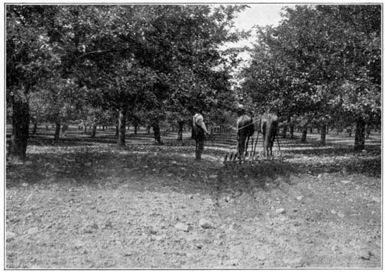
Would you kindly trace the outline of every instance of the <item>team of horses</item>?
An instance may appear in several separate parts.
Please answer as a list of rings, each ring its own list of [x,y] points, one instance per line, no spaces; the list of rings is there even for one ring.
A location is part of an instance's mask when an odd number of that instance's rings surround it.
[[[260,132],[262,133],[263,155],[268,158],[273,158],[273,153],[272,151],[274,142],[277,136],[278,130],[278,116],[274,113],[267,112],[262,115],[260,119],[256,121],[251,117],[245,113],[238,117],[237,122],[237,152],[236,156],[241,160],[248,154],[248,148],[250,139],[257,130],[258,134],[255,144],[252,144],[252,152],[256,151],[255,150],[255,146],[258,142],[258,137]]]

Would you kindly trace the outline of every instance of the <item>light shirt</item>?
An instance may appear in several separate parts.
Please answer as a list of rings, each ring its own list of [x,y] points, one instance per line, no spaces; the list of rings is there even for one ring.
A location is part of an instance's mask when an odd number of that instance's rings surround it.
[[[194,115],[193,120],[193,124],[195,128],[195,125],[197,125],[201,127],[204,131],[206,133],[208,133],[207,129],[204,122],[203,121],[203,116],[200,114],[198,113]]]

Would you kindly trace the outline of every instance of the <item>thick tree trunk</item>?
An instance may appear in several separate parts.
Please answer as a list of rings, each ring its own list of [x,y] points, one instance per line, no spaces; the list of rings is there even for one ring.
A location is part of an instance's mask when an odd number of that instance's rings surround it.
[[[54,141],[56,143],[57,143],[60,137],[60,132],[61,124],[58,122],[56,122],[55,125]]]
[[[13,109],[12,124],[13,128],[12,133],[9,149],[9,156],[14,157],[23,161],[26,159],[26,153],[29,135],[29,124],[30,120],[29,107],[28,101],[25,93],[21,91],[21,96],[13,97],[12,102],[12,111]]]
[[[326,124],[323,124],[321,127],[321,133],[320,131],[321,139],[321,145],[326,145],[326,136],[327,128]]]
[[[360,151],[364,149],[365,145],[365,127],[366,123],[361,117],[356,120],[356,131],[355,136],[354,149]]]
[[[182,121],[178,121],[178,135],[177,139],[178,141],[182,141],[183,134],[183,130],[184,122]]]
[[[126,144],[125,138],[126,126],[126,121],[127,109],[122,108],[124,109],[119,110],[118,119],[118,134],[117,145],[120,147],[124,147]]]
[[[161,140],[160,127],[158,122],[154,122],[153,125],[154,137],[157,144],[163,144],[163,142]]]
[[[302,130],[302,136],[301,141],[302,143],[306,143],[307,133],[307,127],[305,126]]]

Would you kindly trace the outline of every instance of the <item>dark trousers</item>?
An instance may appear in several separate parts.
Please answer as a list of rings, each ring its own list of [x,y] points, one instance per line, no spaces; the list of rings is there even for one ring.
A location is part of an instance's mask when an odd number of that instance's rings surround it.
[[[196,140],[196,146],[195,157],[198,161],[199,160],[201,159],[201,155],[204,149],[204,140]]]

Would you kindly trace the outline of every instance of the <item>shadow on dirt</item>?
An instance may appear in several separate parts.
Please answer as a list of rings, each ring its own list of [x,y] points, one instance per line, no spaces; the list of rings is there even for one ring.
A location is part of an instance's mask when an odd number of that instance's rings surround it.
[[[111,180],[122,182],[129,177],[134,177],[140,179],[156,177],[167,180],[166,184],[184,190],[190,190],[194,188],[206,188],[211,191],[220,191],[222,187],[232,191],[248,191],[254,188],[266,188],[266,184],[291,183],[290,175],[304,173],[313,175],[340,172],[346,175],[357,173],[377,177],[381,177],[381,149],[377,146],[367,146],[365,152],[355,152],[350,146],[334,144],[335,145],[320,146],[313,143],[302,144],[295,140],[286,139],[281,141],[281,146],[286,148],[283,161],[273,160],[261,160],[256,163],[224,165],[223,160],[226,153],[233,146],[224,144],[219,141],[207,141],[207,148],[204,152],[204,156],[210,156],[216,160],[204,160],[199,162],[194,160],[194,140],[188,139],[179,142],[174,138],[175,134],[170,134],[164,146],[154,145],[152,135],[142,134],[136,136],[132,134],[127,137],[128,147],[116,149],[114,135],[100,135],[96,138],[80,135],[74,137],[61,139],[58,143],[53,144],[52,138],[41,135],[30,139],[29,148],[37,150],[27,155],[29,164],[19,164],[7,163],[7,186],[20,186],[24,183],[38,184],[47,181],[51,183],[60,182],[64,179],[77,185],[86,185],[91,186]],[[228,148],[216,148],[215,145],[222,145]]]

